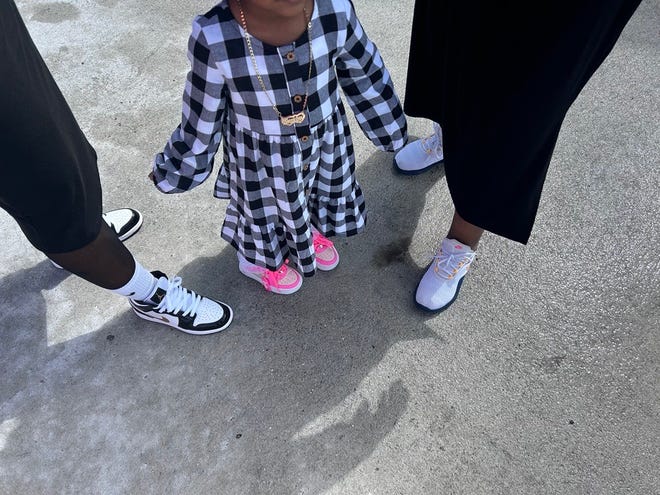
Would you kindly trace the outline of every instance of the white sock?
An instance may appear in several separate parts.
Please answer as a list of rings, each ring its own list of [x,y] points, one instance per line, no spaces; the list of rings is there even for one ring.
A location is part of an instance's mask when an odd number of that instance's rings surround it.
[[[146,300],[154,294],[157,287],[158,280],[154,276],[152,273],[147,270],[139,263],[135,260],[135,270],[133,276],[124,286],[112,290],[112,292],[138,301],[142,301]]]

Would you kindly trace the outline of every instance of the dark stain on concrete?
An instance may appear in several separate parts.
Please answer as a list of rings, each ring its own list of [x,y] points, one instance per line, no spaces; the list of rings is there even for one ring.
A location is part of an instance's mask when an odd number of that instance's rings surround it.
[[[554,372],[559,368],[566,357],[566,355],[557,355],[555,356],[550,356],[542,358],[539,363],[540,367],[546,372],[550,373]]]
[[[53,3],[41,3],[34,6],[31,20],[39,22],[56,24],[75,19],[79,17],[80,13],[79,9],[73,4],[66,2],[57,2]]]
[[[380,248],[373,258],[376,266],[383,267],[396,262],[402,262],[408,252],[408,249],[412,241],[412,237],[408,236],[399,239],[387,245]]]

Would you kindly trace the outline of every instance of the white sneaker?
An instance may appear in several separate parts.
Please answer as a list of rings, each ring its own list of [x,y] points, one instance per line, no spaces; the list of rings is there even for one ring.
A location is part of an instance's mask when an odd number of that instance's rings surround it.
[[[439,312],[449,307],[456,299],[464,278],[476,256],[475,252],[468,246],[453,239],[445,238],[442,242],[441,246],[423,277],[418,285],[415,298],[417,305],[428,311]]]
[[[434,133],[427,137],[409,143],[396,153],[394,160],[395,169],[400,173],[407,175],[414,175],[419,174],[441,163],[444,159],[442,141],[442,131],[439,124],[434,123]]]
[[[199,295],[192,291],[181,286],[181,277],[168,278],[163,272],[155,271],[151,273],[158,279],[158,288],[148,301],[136,301],[129,298],[129,303],[134,311],[139,317],[149,321],[163,324],[192,335],[203,335],[215,333],[226,329],[233,320],[233,312],[229,306],[219,301]]]
[[[130,208],[121,208],[103,213],[102,217],[109,227],[113,229],[117,235],[120,241],[124,241],[129,238],[139,230],[143,222],[142,214],[137,210]]]

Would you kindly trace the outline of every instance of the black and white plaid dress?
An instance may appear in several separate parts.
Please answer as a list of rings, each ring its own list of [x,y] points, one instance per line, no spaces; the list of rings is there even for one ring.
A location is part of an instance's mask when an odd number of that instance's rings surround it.
[[[366,213],[363,195],[355,176],[354,150],[339,87],[350,105],[363,132],[382,151],[396,151],[407,142],[406,119],[387,70],[377,48],[364,31],[349,0],[319,0],[315,4],[311,19],[312,69],[309,82],[309,38],[306,31],[292,44],[276,47],[252,38],[252,45],[259,71],[269,92],[266,96],[256,76],[241,24],[232,16],[227,0],[223,0],[206,14],[194,18],[188,53],[191,64],[183,97],[182,120],[162,152],[156,155],[153,166],[155,183],[162,192],[185,192],[202,183],[211,174],[215,155],[222,141],[223,159],[215,186],[215,197],[229,200],[221,235],[252,263],[273,270],[278,269],[288,257],[306,275],[312,275],[316,268],[312,238],[311,224],[326,236],[358,234],[365,228]],[[306,90],[308,97],[305,122],[292,126],[283,126],[268,97],[275,103],[283,116],[302,110]]]

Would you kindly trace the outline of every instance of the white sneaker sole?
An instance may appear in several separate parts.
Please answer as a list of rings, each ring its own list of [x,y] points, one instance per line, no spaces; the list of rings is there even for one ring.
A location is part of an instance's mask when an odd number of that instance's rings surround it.
[[[152,315],[143,312],[130,305],[136,315],[144,320],[165,325],[176,330],[183,332],[190,335],[207,335],[217,333],[227,329],[233,320],[233,312],[229,306],[227,306],[229,313],[229,318],[223,327],[206,330],[190,330],[178,327],[178,318],[164,314]]]
[[[396,171],[401,174],[406,175],[417,175],[425,172],[437,166],[441,165],[444,161],[444,159],[433,163],[425,167],[419,169],[415,169],[407,170],[400,168],[397,162],[394,158],[393,164]]]

